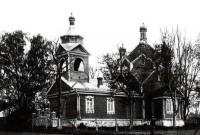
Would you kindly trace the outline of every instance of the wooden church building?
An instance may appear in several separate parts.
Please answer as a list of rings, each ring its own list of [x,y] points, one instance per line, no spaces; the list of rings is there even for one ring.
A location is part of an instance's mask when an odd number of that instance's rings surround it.
[[[172,114],[173,110],[172,103],[168,90],[161,85],[159,74],[156,70],[155,65],[157,58],[157,54],[159,50],[152,48],[147,42],[147,29],[143,24],[140,28],[140,39],[139,43],[131,53],[127,55],[124,52],[122,60],[126,63],[132,76],[131,83],[136,85],[133,90],[138,92],[132,105],[133,111],[130,111],[130,104],[125,103],[126,95],[122,92],[114,93],[103,80],[103,73],[98,72],[95,79],[90,79],[89,74],[89,53],[85,48],[83,44],[83,37],[77,34],[75,30],[75,18],[71,15],[69,19],[70,26],[66,35],[61,36],[61,43],[57,51],[57,56],[63,63],[62,75],[60,80],[61,88],[61,103],[62,127],[78,126],[83,125],[89,127],[101,127],[130,126],[130,114],[132,117],[132,125],[140,125],[149,124],[153,117],[156,121],[156,125],[165,126],[172,126]],[[50,102],[50,110],[58,113],[58,89],[55,81],[49,89],[47,93],[47,96]],[[177,99],[180,104],[176,118],[176,126],[183,126],[184,122],[182,119],[183,103],[179,94],[180,98]],[[127,51],[123,47],[121,51]]]

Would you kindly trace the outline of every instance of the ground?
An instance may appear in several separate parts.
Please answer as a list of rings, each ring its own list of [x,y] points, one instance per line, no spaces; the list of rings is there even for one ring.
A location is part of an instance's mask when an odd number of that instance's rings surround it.
[[[195,130],[157,130],[159,131],[155,131],[155,135],[193,135],[195,132]],[[23,132],[17,132],[19,133],[13,132],[0,132],[0,135],[65,135],[63,134],[53,134],[43,133],[39,133]],[[151,134],[147,131],[139,131],[135,132],[135,131],[128,134],[137,135],[149,135]],[[104,135],[115,134],[111,132],[109,133],[107,132],[106,134],[105,132],[101,135]],[[123,135],[126,133],[124,132],[121,132],[117,134],[121,135]],[[200,134],[200,130],[195,134],[198,135]],[[84,133],[83,133],[84,135],[86,134]],[[90,135],[92,135],[91,132]],[[73,134],[68,134],[71,135]]]
[[[36,133],[22,132],[0,132],[0,135],[65,135],[63,134],[55,134],[41,133]]]

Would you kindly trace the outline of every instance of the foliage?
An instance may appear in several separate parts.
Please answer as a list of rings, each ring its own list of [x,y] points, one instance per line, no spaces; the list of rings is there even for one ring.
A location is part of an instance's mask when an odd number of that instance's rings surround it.
[[[1,101],[8,105],[5,108],[0,108],[3,110],[6,108],[8,111],[8,115],[17,109],[24,108],[33,108],[32,100],[34,100],[35,94],[36,92],[46,90],[49,85],[49,80],[50,66],[51,68],[49,57],[49,42],[40,35],[35,36],[28,38],[27,34],[20,31],[15,31],[11,33],[5,33],[1,35],[0,44],[0,77],[1,75],[0,84]],[[24,48],[30,43],[30,50],[26,53]]]
[[[112,94],[116,94],[120,92],[124,92],[127,98],[124,101],[130,109],[129,108],[130,114],[130,128],[132,127],[133,119],[133,103],[135,100],[135,98],[134,97],[139,94],[136,90],[134,90],[133,86],[137,85],[132,80],[132,76],[130,72],[129,65],[125,64],[123,61],[124,56],[119,53],[116,53],[112,54],[106,54],[102,56],[102,60],[101,63],[102,64],[104,65],[103,70],[102,68],[104,78],[107,82],[108,86],[111,88]]]
[[[162,76],[162,80],[165,86],[167,86],[169,89],[173,103],[173,108],[177,108],[178,109],[179,104],[176,104],[175,101],[177,92],[182,94],[185,101],[183,111],[184,109],[184,118],[185,120],[187,116],[189,111],[189,107],[192,102],[190,102],[194,99],[190,97],[192,96],[193,98],[193,93],[196,89],[199,79],[200,67],[199,69],[200,60],[198,57],[199,50],[197,45],[193,45],[190,41],[187,41],[186,37],[182,37],[182,33],[180,32],[178,28],[176,30],[171,32],[171,33],[166,30],[166,31],[162,33],[162,45],[161,54]],[[178,110],[174,110],[174,114],[175,116]]]
[[[135,94],[133,90],[132,92],[130,81],[131,75],[130,77],[129,67],[123,64],[122,59],[121,60],[118,53],[114,53],[116,54],[107,54],[102,56],[102,61],[101,63],[105,65],[104,69],[102,70],[104,71],[103,73],[104,77],[108,84],[111,89],[116,93],[121,92],[125,92],[128,98],[132,97]]]

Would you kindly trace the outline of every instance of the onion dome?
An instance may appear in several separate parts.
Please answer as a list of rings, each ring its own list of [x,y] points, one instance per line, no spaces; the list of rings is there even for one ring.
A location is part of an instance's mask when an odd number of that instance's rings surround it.
[[[77,35],[75,28],[75,23],[74,25],[75,21],[75,18],[72,14],[71,12],[71,17],[70,15],[69,20],[70,26],[68,30],[67,35]]]
[[[140,31],[147,31],[147,28],[144,24],[144,22],[142,26],[140,26]]]
[[[74,25],[75,19],[75,18],[72,14],[71,12],[71,16],[69,18],[70,25]]]

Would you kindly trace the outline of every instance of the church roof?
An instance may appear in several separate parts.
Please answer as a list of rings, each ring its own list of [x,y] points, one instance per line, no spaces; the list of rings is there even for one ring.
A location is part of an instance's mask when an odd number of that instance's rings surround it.
[[[83,82],[73,81],[69,81],[63,77],[61,77],[61,80],[70,87],[74,89],[89,90],[101,90],[105,91],[110,90],[109,88],[105,83],[99,87],[97,85],[97,79],[90,79],[90,82]]]
[[[70,51],[79,45],[81,45],[81,43],[63,43],[61,44],[60,44],[66,51]]]
[[[84,52],[88,54],[89,54],[89,53],[81,43],[62,43],[59,45],[65,49],[65,51],[69,52],[67,51],[72,51],[74,49],[79,46],[81,47],[81,50],[82,48]]]
[[[143,54],[147,56],[154,61],[155,60],[154,55],[155,55],[155,51],[150,45],[146,43],[147,44],[139,44],[127,57],[130,62],[131,62],[141,55],[142,54]]]
[[[61,77],[62,83],[62,93],[68,92],[73,90],[77,91],[88,92],[110,92],[110,90],[106,84],[104,84],[99,87],[97,85],[97,79],[90,79],[90,82],[83,82],[73,81],[69,81],[64,77],[63,76]],[[55,81],[49,89],[47,93],[48,96],[52,95],[57,94],[57,89],[54,87],[58,87],[56,85],[56,83]]]
[[[154,98],[159,97],[166,97],[164,96],[168,97],[171,97],[171,94],[174,95],[174,92],[173,92],[170,94],[169,88],[164,86],[162,87],[158,88],[160,89],[153,90],[155,91],[151,93],[152,97],[156,97]],[[179,91],[177,91],[176,94],[177,97],[183,97],[183,93]]]

